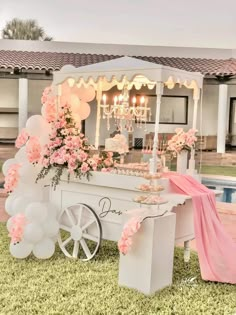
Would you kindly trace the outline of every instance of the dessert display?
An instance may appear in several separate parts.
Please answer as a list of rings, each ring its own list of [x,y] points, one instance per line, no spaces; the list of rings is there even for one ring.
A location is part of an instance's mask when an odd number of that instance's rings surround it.
[[[164,187],[161,185],[153,185],[147,184],[143,184],[139,186],[138,185],[137,189],[142,191],[151,192],[159,192],[164,190]]]
[[[136,176],[143,177],[148,174],[149,168],[149,167],[148,163],[127,163],[123,164],[116,164],[116,168],[112,170],[112,173],[121,175]]]
[[[141,191],[147,195],[140,195],[135,197],[133,201],[140,203],[140,204],[153,205],[160,205],[168,202],[168,200],[164,199],[160,194],[160,192],[164,190],[165,188],[161,185],[158,183],[158,179],[160,179],[161,175],[160,173],[151,174],[149,173],[144,175],[145,179],[149,180],[149,183],[145,183],[138,186],[137,189]]]
[[[113,138],[109,138],[105,139],[105,150],[108,151],[113,152],[117,152],[120,154],[124,154],[128,152],[129,152],[129,150],[127,140],[125,136],[121,134],[116,134]]]

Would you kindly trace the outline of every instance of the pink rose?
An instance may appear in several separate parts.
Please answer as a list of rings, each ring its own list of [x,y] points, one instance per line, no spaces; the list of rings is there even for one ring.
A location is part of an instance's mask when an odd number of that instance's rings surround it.
[[[26,129],[27,128],[23,128],[17,138],[15,142],[16,149],[17,148],[21,148],[27,141],[29,137],[29,135]]]
[[[11,238],[11,242],[14,243],[20,242],[22,239],[24,231],[24,229],[27,223],[27,220],[24,214],[20,213],[21,214],[18,214],[13,217],[12,216],[12,221],[10,227],[9,235]]]
[[[89,169],[89,165],[85,162],[83,162],[81,166],[81,172],[84,173],[88,172],[90,168]]]
[[[41,155],[41,146],[38,137],[34,136],[32,138],[31,136],[26,145],[26,152],[28,160],[31,163],[35,163],[39,162]]]
[[[14,164],[10,166],[5,177],[5,181],[4,186],[5,191],[8,193],[12,192],[17,187],[19,179],[19,170],[21,166],[20,164]]]

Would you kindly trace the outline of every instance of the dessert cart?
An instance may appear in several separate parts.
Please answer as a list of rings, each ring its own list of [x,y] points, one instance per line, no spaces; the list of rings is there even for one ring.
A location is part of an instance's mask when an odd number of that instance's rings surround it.
[[[143,178],[131,173],[121,174],[94,172],[90,180],[72,178],[68,184],[66,177],[55,190],[50,191],[50,201],[60,209],[59,219],[61,231],[58,239],[60,248],[66,256],[88,260],[95,256],[99,248],[102,239],[117,241],[120,237],[122,229],[122,213],[128,210],[137,209],[137,205],[134,201],[137,191],[136,187],[143,184]],[[100,127],[101,123],[102,93],[116,86],[120,91],[126,86],[129,91],[133,88],[138,89],[145,85],[150,89],[156,88],[156,99],[155,132],[152,158],[150,162],[150,173],[155,174],[157,167],[157,147],[161,98],[165,87],[171,89],[177,84],[193,91],[192,113],[193,111],[192,126],[196,127],[198,103],[202,86],[203,76],[199,73],[194,73],[160,65],[129,57],[124,57],[75,69],[72,65],[64,66],[59,72],[55,72],[53,83],[56,95],[60,98],[61,94],[61,85],[68,79],[72,87],[75,83],[78,87],[93,87],[96,92],[96,124],[94,144],[97,149],[99,145]],[[185,242],[185,249],[188,254],[188,241],[194,238],[192,199],[188,196],[172,193],[168,179],[161,178],[158,183],[164,187],[163,195],[169,202],[159,206],[155,211],[161,215],[164,211],[172,211],[176,213],[176,225],[175,238],[176,242]],[[190,174],[195,172],[194,150],[192,150],[189,165]],[[153,206],[144,205],[148,212]]]
[[[51,190],[50,195],[50,200],[60,211],[59,219],[60,225],[60,232],[58,238],[59,245],[64,254],[68,257],[79,258],[85,260],[90,260],[95,256],[99,249],[102,239],[114,241],[118,241],[121,235],[123,226],[122,215],[125,211],[137,209],[141,206],[144,211],[144,215],[161,215],[167,211],[174,211],[176,214],[176,228],[175,237],[176,243],[180,243],[188,241],[194,238],[193,216],[191,199],[189,196],[172,193],[169,186],[169,180],[164,178],[158,180],[159,184],[165,189],[161,193],[166,202],[156,205],[147,204],[143,203],[137,204],[137,197],[141,192],[137,190],[137,186],[142,185],[145,180],[141,177],[114,174],[110,173],[93,172],[92,178],[88,181],[85,178],[80,180],[75,178],[68,183],[66,178],[58,185],[56,190]]]

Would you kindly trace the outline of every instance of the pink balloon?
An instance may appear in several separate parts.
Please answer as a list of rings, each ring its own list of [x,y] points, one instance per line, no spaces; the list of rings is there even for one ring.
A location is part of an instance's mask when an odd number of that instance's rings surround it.
[[[80,106],[78,112],[80,116],[81,120],[85,120],[90,114],[90,108],[89,104],[88,104],[85,102],[81,101],[80,104]]]
[[[89,102],[93,100],[95,97],[95,90],[93,86],[89,86],[86,88],[83,86],[82,85],[79,89],[78,87],[77,94],[81,100],[85,102]]]
[[[70,93],[70,89],[71,89],[69,85],[67,80],[63,82],[61,86],[61,91],[62,95],[65,94],[65,95]]]
[[[62,94],[62,96],[60,98],[60,106],[64,106],[66,104],[70,104],[71,102],[70,93],[66,94]]]

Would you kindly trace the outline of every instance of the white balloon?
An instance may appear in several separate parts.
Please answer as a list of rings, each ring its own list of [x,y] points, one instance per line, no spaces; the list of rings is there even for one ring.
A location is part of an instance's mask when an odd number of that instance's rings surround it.
[[[12,164],[16,164],[18,163],[16,159],[14,158],[12,158],[7,160],[3,163],[2,168],[2,172],[4,175],[5,177],[7,174],[8,169],[9,171],[10,166],[14,165]]]
[[[10,252],[12,256],[19,259],[23,259],[30,255],[31,252],[33,248],[33,245],[25,241],[22,241],[16,244],[11,243],[10,246]]]
[[[9,233],[12,226],[13,221],[12,223],[13,217],[10,217],[8,220],[6,226]]]
[[[22,183],[21,179],[20,179],[17,186],[14,190],[14,194],[15,193],[19,195],[22,195],[26,193],[28,189],[29,185],[28,185],[24,183]]]
[[[25,211],[28,205],[33,201],[35,200],[31,200],[33,199],[27,196],[23,195],[22,196],[18,196],[12,203],[11,211],[11,215],[15,215],[19,213],[25,213]]]
[[[28,205],[25,211],[25,215],[28,220],[32,222],[34,222],[41,223],[41,222],[45,221],[46,218],[48,213],[47,207],[41,202],[33,202]]]
[[[20,180],[16,188],[15,190],[14,188],[14,195],[22,196],[31,200],[31,202],[38,201],[42,201],[43,199],[43,191],[44,187],[41,184],[41,180],[39,185],[39,183],[35,184],[37,183],[26,184],[21,182],[23,181]],[[10,194],[13,195],[13,193]]]
[[[12,216],[16,213],[13,210],[13,204],[15,200],[20,196],[14,192],[15,193],[11,193],[7,198],[5,202],[5,211],[11,216]]]
[[[33,115],[27,120],[26,124],[26,128],[30,135],[32,136],[36,136],[40,137],[43,134],[49,134],[51,129],[50,125],[47,122],[41,115]]]
[[[48,219],[43,223],[42,227],[43,227],[44,234],[49,237],[53,237],[57,235],[59,231],[59,225],[58,221],[55,221],[57,220],[50,218],[52,219]]]
[[[36,244],[35,245],[33,249],[33,253],[37,258],[42,259],[47,259],[51,257],[54,254],[55,250],[55,246],[54,241],[49,238],[46,238]]]
[[[24,239],[29,242],[32,243],[36,243],[40,241],[43,237],[43,231],[40,225],[35,223],[30,223],[26,225],[24,231]]]
[[[27,162],[23,164],[19,171],[20,178],[22,182],[26,184],[30,184],[35,183],[37,176],[40,171],[41,168],[33,165]]]
[[[25,163],[28,159],[27,160],[26,147],[24,146],[20,148],[15,155],[15,159],[16,159],[18,163]]]
[[[47,219],[55,219],[59,213],[60,209],[59,209],[54,205],[49,202],[45,203],[46,208],[47,206],[48,214]]]

